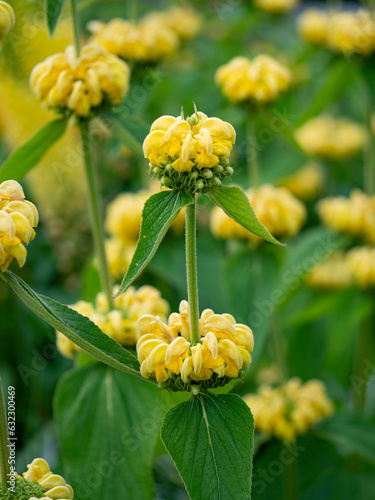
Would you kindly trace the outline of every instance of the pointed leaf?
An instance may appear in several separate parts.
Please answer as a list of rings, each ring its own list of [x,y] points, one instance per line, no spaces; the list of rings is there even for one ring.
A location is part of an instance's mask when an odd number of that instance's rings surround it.
[[[218,186],[209,193],[207,195],[213,203],[220,207],[226,214],[236,222],[252,233],[276,245],[283,246],[269,232],[258,219],[245,193],[241,188],[233,186]]]
[[[45,0],[45,8],[48,28],[50,36],[52,37],[56,28],[59,18],[66,0]]]
[[[33,312],[67,337],[86,352],[99,361],[125,372],[130,373],[141,378],[139,370],[139,362],[135,356],[107,335],[102,332],[91,320],[68,307],[50,298],[38,294],[34,291],[20,278],[12,273],[8,271],[5,273],[0,272],[0,277],[9,284],[12,289],[29,308]]]
[[[196,500],[250,500],[253,447],[253,418],[249,408],[239,396],[233,394],[215,395],[210,393],[206,395],[202,394],[169,410],[163,421],[161,435],[163,442],[175,463],[181,475],[191,499]]]
[[[5,161],[0,169],[0,182],[10,179],[20,181],[33,167],[37,165],[47,151],[64,133],[69,119],[61,118],[48,123],[36,132],[32,137],[9,156]]]
[[[163,404],[159,396],[159,389],[145,380],[139,380],[106,366],[98,364],[70,371],[63,376],[58,386],[54,403],[55,415],[64,468],[64,477],[73,486],[76,498],[95,500],[113,500],[119,498],[129,500],[153,500],[155,496],[151,466],[163,412]],[[89,481],[94,476],[95,480]]]
[[[177,216],[181,209],[194,202],[193,196],[182,191],[163,191],[151,196],[146,202],[142,214],[142,220],[139,238],[136,249],[120,288],[118,295],[124,292],[141,273],[152,258],[170,226]]]

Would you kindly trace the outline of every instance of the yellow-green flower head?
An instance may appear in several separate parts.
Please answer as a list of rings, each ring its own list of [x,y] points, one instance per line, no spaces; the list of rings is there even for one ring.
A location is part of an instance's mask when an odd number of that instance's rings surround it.
[[[38,458],[32,461],[32,463],[27,466],[28,470],[23,475],[26,480],[33,482],[37,482],[46,490],[41,500],[59,499],[62,500],[72,500],[74,497],[74,493],[72,487],[65,482],[64,478],[51,472],[49,465],[44,459]],[[36,500],[38,499],[33,497],[29,500]]]
[[[361,288],[366,289],[375,287],[375,247],[355,247],[348,252],[347,257],[347,263],[353,277],[354,282]]]
[[[306,279],[308,285],[313,288],[330,291],[331,290],[345,289],[353,285],[353,277],[348,261],[347,255],[342,252],[337,251],[325,261],[316,264],[309,272]]]
[[[140,317],[146,314],[154,314],[166,320],[169,310],[169,306],[166,300],[162,298],[160,293],[156,288],[149,286],[143,286],[137,290],[131,286],[125,293],[114,299],[114,309],[109,310],[107,299],[104,293],[98,293],[94,304],[85,301],[81,301],[70,307],[74,310],[87,317],[93,322],[106,334],[124,346],[134,346],[139,338],[136,327],[137,321]],[[58,349],[65,357],[72,358],[79,349],[73,342],[68,339],[60,332],[56,332],[57,336],[57,345]],[[113,294],[117,293],[119,288],[114,286]]]
[[[368,196],[359,190],[353,190],[349,198],[339,197],[326,198],[318,202],[317,206],[317,210],[323,224],[333,230],[347,234],[355,238],[359,238],[370,244],[375,244],[375,196]]]
[[[247,369],[251,362],[251,355],[254,345],[253,333],[249,327],[236,323],[235,319],[229,314],[216,314],[210,309],[203,311],[199,323],[201,341],[193,346],[191,342],[191,335],[189,313],[189,304],[185,301],[181,301],[179,313],[173,313],[169,316],[168,325],[157,316],[145,315],[138,320],[137,327],[140,338],[137,344],[138,359],[141,364],[141,373],[146,378],[153,378],[174,390],[188,389],[190,385],[196,383],[207,388],[224,384],[228,382],[227,378],[235,378],[239,376],[240,372]]]
[[[364,127],[346,119],[336,119],[325,116],[321,116],[310,120],[303,124],[295,133],[296,140],[304,151],[310,155],[332,160],[341,160],[349,158],[360,152],[364,147],[367,141],[367,133]]]
[[[259,187],[250,189],[246,193],[253,208],[258,218],[262,223],[275,237],[288,238],[295,236],[300,230],[306,218],[306,209],[303,203],[295,197],[285,188],[267,184]],[[260,243],[264,240],[246,230],[226,215],[219,207],[215,207],[211,212],[210,225],[211,231],[216,237],[226,239],[248,239],[256,244]]]
[[[0,1],[0,51],[1,49],[1,39],[5,37],[11,30],[14,26],[15,22],[15,15],[13,9],[9,4],[4,1]]]
[[[46,107],[55,109],[60,112],[73,112],[79,117],[85,118],[91,114],[121,103],[129,88],[129,78],[130,72],[127,64],[98,45],[91,44],[84,47],[78,59],[73,46],[68,46],[64,53],[59,53],[49,57],[43,62],[38,64],[31,73],[30,84],[34,93]]]
[[[245,57],[236,57],[218,69],[215,76],[215,81],[221,88],[224,95],[234,102],[252,101],[257,104],[267,104],[273,102],[284,92],[289,89],[292,82],[292,73],[288,68],[273,58],[267,55],[260,55],[251,60]]]
[[[318,197],[324,187],[325,177],[324,172],[320,165],[316,163],[309,163],[295,173],[288,177],[283,179],[280,183],[281,186],[286,188],[296,197],[304,201],[309,201]]]
[[[25,247],[35,236],[35,232],[33,228],[37,226],[38,222],[38,212],[34,204],[26,200],[23,190],[20,184],[13,180],[9,180],[0,184],[0,267],[1,271],[5,272],[14,258],[17,260],[19,266],[22,267],[26,260],[27,252]]]
[[[329,14],[324,10],[312,8],[311,9],[307,9],[300,14],[297,21],[297,26],[299,33],[305,41],[319,45],[326,45],[328,41],[328,36]]]
[[[255,0],[254,3],[259,9],[272,13],[277,14],[281,14],[292,10],[296,8],[300,0]]]
[[[155,62],[168,58],[174,55],[179,45],[179,39],[175,32],[163,23],[157,19],[146,19],[142,20],[138,23],[133,23],[119,18],[115,18],[108,23],[104,23],[97,21],[93,21],[89,23],[88,28],[93,35],[92,42],[103,47],[111,53],[126,60],[133,60],[140,63]]]
[[[215,186],[220,185],[223,178],[233,173],[233,169],[229,165],[229,157],[237,135],[232,125],[218,118],[210,117],[201,112],[196,111],[194,115],[185,119],[183,117],[163,116],[159,118],[152,124],[150,132],[143,144],[144,157],[149,160],[152,173],[160,180],[164,187],[184,189],[191,192],[207,192]]]
[[[153,12],[147,15],[143,19],[146,21],[156,20],[169,28],[170,30],[174,31],[180,40],[185,41],[195,37],[199,32],[202,26],[202,19],[197,11],[190,7],[182,7],[176,6],[160,12]]]
[[[284,384],[276,388],[266,385],[260,387],[257,394],[249,394],[243,398],[252,411],[256,430],[262,431],[274,436],[278,439],[292,443],[295,439],[297,435],[305,434],[314,424],[320,420],[331,416],[334,410],[332,401],[328,398],[324,384],[318,380],[311,380],[303,384],[299,378],[292,378]]]

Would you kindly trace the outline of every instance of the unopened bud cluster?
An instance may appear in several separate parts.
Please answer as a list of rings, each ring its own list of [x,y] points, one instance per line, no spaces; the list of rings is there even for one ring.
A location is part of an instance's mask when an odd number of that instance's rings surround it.
[[[23,475],[26,480],[32,482],[36,482],[42,486],[45,490],[42,497],[32,497],[29,500],[36,500],[39,498],[42,500],[58,499],[65,500],[72,500],[74,497],[74,493],[72,487],[66,483],[63,477],[52,473],[47,462],[41,458],[37,458],[32,461],[32,463],[27,466],[28,470]]]
[[[150,315],[145,315],[138,320],[137,327],[140,338],[137,344],[138,359],[141,364],[141,374],[146,378],[156,379],[162,386],[174,390],[193,390],[195,385],[205,389],[225,385],[230,379],[239,377],[242,371],[246,370],[251,362],[251,355],[254,345],[254,337],[250,328],[236,322],[232,315],[226,314],[219,315],[208,309],[203,312],[199,321],[200,341],[195,346],[192,342],[189,314],[189,304],[183,300],[180,305],[180,312],[171,314],[167,325],[158,317]]]

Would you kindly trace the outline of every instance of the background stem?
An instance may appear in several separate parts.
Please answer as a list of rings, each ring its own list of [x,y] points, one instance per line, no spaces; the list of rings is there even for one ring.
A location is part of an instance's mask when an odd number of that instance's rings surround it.
[[[292,461],[284,464],[284,500],[297,500],[298,496],[297,472],[297,457],[293,457]]]
[[[258,187],[260,183],[259,172],[259,165],[258,152],[256,148],[256,132],[257,134],[256,117],[257,119],[256,111],[252,110],[253,111],[248,111],[247,116],[246,133],[249,143],[249,149],[247,153],[247,164],[250,186],[254,188]]]
[[[186,220],[185,224],[186,232],[186,259],[187,275],[188,295],[188,299],[190,310],[191,342],[193,346],[200,341],[199,324],[199,309],[198,286],[197,261],[196,244],[196,195],[194,195],[194,203],[186,207]]]
[[[74,43],[76,51],[76,58],[80,57],[80,34],[79,17],[77,4],[76,0],[70,0],[71,14],[73,33]]]
[[[1,376],[0,379],[0,481],[3,486],[6,486],[8,480],[8,476],[10,469],[8,462],[8,458],[9,454],[7,444],[8,446],[8,431],[5,402]]]
[[[368,85],[365,81],[366,99],[366,120],[368,135],[368,141],[365,147],[364,154],[364,164],[363,175],[364,191],[369,195],[373,195],[375,192],[375,150],[374,137],[372,128],[373,105],[371,91]]]
[[[99,271],[101,286],[106,295],[109,308],[113,309],[112,287],[105,249],[103,223],[101,212],[101,201],[100,192],[98,186],[97,172],[93,165],[91,151],[89,123],[86,121],[80,121],[80,127],[85,168],[89,200],[89,206],[91,225]]]

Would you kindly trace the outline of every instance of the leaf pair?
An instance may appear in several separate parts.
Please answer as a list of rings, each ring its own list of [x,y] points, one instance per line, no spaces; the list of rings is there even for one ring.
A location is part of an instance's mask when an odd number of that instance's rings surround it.
[[[152,195],[146,202],[142,214],[142,219],[140,235],[134,255],[125,275],[119,290],[118,295],[124,292],[141,273],[153,257],[169,227],[176,218],[181,209],[193,203],[194,199],[192,195],[182,191],[165,191]],[[257,218],[244,191],[236,186],[218,186],[207,195],[213,203],[222,208],[227,215],[250,232],[274,244],[281,245],[268,231]]]

